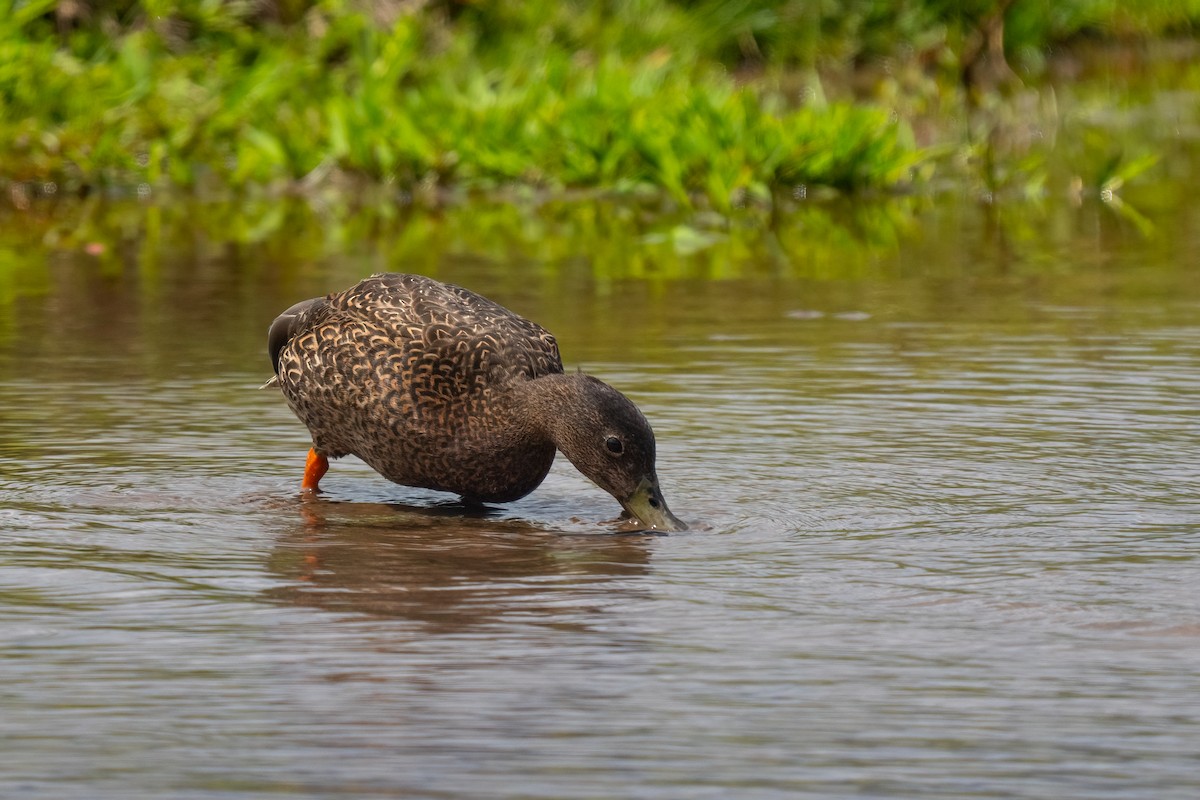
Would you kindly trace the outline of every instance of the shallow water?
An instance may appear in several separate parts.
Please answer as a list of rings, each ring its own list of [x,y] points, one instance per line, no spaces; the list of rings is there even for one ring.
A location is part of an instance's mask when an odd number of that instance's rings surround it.
[[[1196,397],[1200,396],[1200,216],[1184,207],[1157,210],[1151,236],[1098,203],[1009,227],[985,209],[952,200],[925,209],[882,244],[850,225],[840,270],[789,252],[767,267],[686,253],[681,274],[662,279],[642,252],[639,276],[593,275],[583,261],[461,246],[427,270],[485,293],[555,330],[569,366],[581,365],[632,395],[656,427],[666,497],[694,530],[667,536],[613,533],[616,504],[561,461],[537,493],[506,507],[469,515],[442,496],[393,486],[352,461],[334,463],[320,501],[301,501],[296,490],[308,440],[275,391],[256,389],[269,374],[264,329],[277,311],[381,268],[405,269],[382,250],[337,241],[310,261],[280,256],[273,237],[246,250],[203,237],[142,250],[112,238],[102,258],[24,231],[8,237],[10,261],[33,258],[39,269],[9,274],[0,339],[0,796],[72,798],[364,797],[659,798],[700,797],[1195,798],[1200,792],[1200,462]]]

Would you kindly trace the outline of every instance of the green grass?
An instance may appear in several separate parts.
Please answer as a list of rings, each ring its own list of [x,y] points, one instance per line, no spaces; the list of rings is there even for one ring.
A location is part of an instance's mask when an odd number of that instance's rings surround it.
[[[985,97],[985,120],[917,139],[909,122],[935,109],[944,116],[960,114],[959,56],[995,4],[989,0],[831,0],[819,4],[792,0],[611,0],[601,3],[495,0],[406,4],[387,0],[94,0],[66,5],[54,0],[0,0],[0,181],[24,193],[179,188],[196,192],[391,192],[398,196],[442,196],[448,192],[535,190],[658,194],[679,205],[727,211],[811,187],[895,191],[922,184],[938,171],[967,165],[968,175],[993,190],[1053,159],[1047,152],[1010,146],[994,132],[1021,120],[998,94]],[[1027,72],[1052,42],[1078,35],[1187,31],[1200,16],[1200,0],[1150,0],[1133,11],[1114,0],[1071,0],[1056,5],[1015,0],[1006,14],[1006,51]],[[830,69],[849,71],[883,57],[900,58],[916,81],[879,74],[873,92],[828,91]],[[1079,169],[1122,182],[1151,162],[1148,155],[1120,153]]]
[[[304,188],[335,181],[383,183],[411,191],[443,187],[491,188],[515,184],[554,189],[660,190],[684,204],[700,199],[721,210],[796,184],[821,184],[844,188],[899,186],[921,158],[903,124],[889,120],[884,110],[842,103],[820,108],[791,108],[778,96],[739,86],[716,66],[659,52],[638,55],[570,51],[552,41],[506,52],[501,69],[479,55],[489,47],[469,28],[441,43],[425,16],[401,16],[386,28],[338,2],[321,3],[309,13],[309,29],[253,26],[235,18],[184,43],[171,40],[169,26],[142,25],[106,40],[78,33],[65,44],[43,32],[37,4],[12,4],[0,30],[0,158],[4,179],[73,189],[149,185]]]

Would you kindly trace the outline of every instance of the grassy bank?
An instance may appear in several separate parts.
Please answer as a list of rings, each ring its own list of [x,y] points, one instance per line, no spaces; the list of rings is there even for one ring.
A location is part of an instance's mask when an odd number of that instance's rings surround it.
[[[661,189],[681,200],[700,194],[721,209],[779,187],[815,183],[847,188],[903,184],[919,157],[904,126],[888,119],[887,111],[843,103],[817,108],[788,108],[783,99],[738,86],[718,65],[659,51],[640,54],[573,52],[554,40],[484,43],[470,24],[451,29],[430,15],[402,14],[386,24],[338,3],[321,3],[291,27],[259,23],[234,15],[204,20],[183,40],[170,23],[139,25],[108,38],[85,29],[62,36],[45,31],[49,22],[26,7],[0,24],[0,93],[4,98],[0,159],[8,179],[75,188],[167,183],[182,186],[310,186],[330,181],[387,183],[412,192],[447,186],[491,187],[513,183],[541,187],[599,187],[622,190]]]
[[[1021,165],[987,163],[1005,152],[971,129],[914,137],[912,120],[934,107],[1001,95],[1014,65],[1028,72],[1048,42],[1093,31],[1171,31],[1200,17],[1200,0],[1144,3],[1137,17],[1111,1],[1079,0],[1050,8],[1029,2],[951,4],[928,0],[893,3],[852,0],[830,3],[617,1],[604,4],[549,2],[416,3],[285,0],[255,4],[226,0],[104,1],[64,4],[54,0],[0,0],[0,179],[24,194],[179,187],[197,191],[360,191],[376,186],[400,196],[515,187],[661,193],[685,205],[699,203],[721,211],[818,186],[895,190],[930,180],[936,160],[972,162],[985,184]],[[834,63],[844,76],[877,59],[899,58],[922,77],[922,92],[937,100],[909,106],[888,95],[913,88],[888,77],[869,92],[827,92],[818,74]],[[998,18],[1012,48],[991,47]]]

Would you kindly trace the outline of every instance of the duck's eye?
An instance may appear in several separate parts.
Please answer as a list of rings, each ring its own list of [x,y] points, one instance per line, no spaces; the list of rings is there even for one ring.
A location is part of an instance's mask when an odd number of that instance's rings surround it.
[[[619,455],[623,452],[623,444],[617,437],[608,437],[606,440],[606,447],[611,453]]]

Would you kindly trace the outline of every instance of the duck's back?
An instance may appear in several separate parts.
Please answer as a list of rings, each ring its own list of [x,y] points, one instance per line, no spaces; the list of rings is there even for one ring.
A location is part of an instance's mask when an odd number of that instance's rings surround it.
[[[277,319],[271,330],[271,352],[281,388],[293,410],[312,432],[315,447],[330,457],[355,454],[393,481],[464,493],[462,467],[456,466],[456,452],[480,449],[478,437],[486,435],[497,396],[515,382],[562,372],[561,358],[553,336],[536,324],[471,291],[416,275],[379,273],[345,291],[299,304]]]

